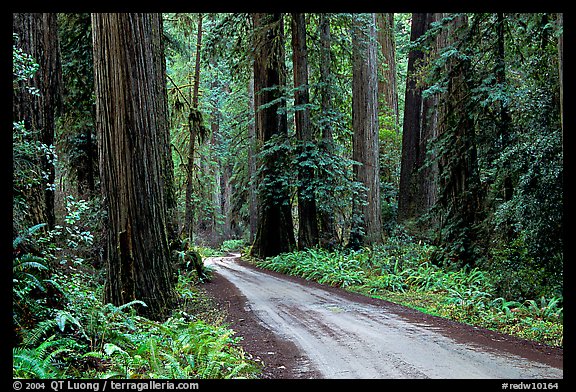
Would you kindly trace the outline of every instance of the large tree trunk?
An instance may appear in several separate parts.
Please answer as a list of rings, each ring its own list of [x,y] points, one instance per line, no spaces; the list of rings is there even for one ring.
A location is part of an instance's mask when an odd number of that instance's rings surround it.
[[[49,147],[54,145],[55,113],[61,102],[60,94],[61,66],[58,33],[57,18],[55,13],[14,13],[13,18],[13,32],[17,34],[19,38],[18,46],[38,63],[39,68],[28,85],[38,89],[39,95],[32,94],[29,89],[23,87],[16,90],[13,99],[13,121],[23,121],[27,130],[34,132],[34,138]],[[53,228],[55,224],[54,203],[54,192],[55,170],[54,165],[45,153],[39,159],[39,165],[45,176],[45,180],[27,190],[25,196],[28,205],[26,225],[35,225],[41,223],[47,223],[49,228]]]
[[[255,119],[258,142],[262,148],[274,137],[280,137],[279,143],[286,142],[287,132],[287,118],[285,109],[286,103],[282,90],[285,85],[285,77],[283,23],[281,14],[265,14],[255,13],[253,16],[256,41],[254,58],[255,100],[256,115]],[[258,197],[258,208],[259,212],[257,233],[252,249],[252,255],[261,258],[265,258],[294,250],[295,246],[289,191],[283,181],[284,167],[289,162],[282,149],[278,149],[274,152],[266,155],[260,163],[261,167],[260,187]]]
[[[424,55],[423,51],[417,48],[411,50],[408,57],[407,80],[404,115],[402,146],[402,154],[398,204],[398,220],[403,223],[417,218],[422,209],[419,202],[420,191],[418,170],[422,161],[421,141],[423,124],[425,120],[425,113],[423,113],[422,86],[417,80],[418,67],[422,66]],[[418,40],[427,30],[429,22],[429,14],[423,13],[413,13],[410,42]]]
[[[142,310],[149,318],[160,319],[166,316],[173,303],[174,291],[167,227],[169,201],[166,194],[171,187],[171,160],[169,144],[164,56],[161,40],[162,24],[161,14],[112,14],[92,13],[97,127],[99,142],[100,172],[103,200],[107,213],[107,264],[106,301],[119,305],[135,300],[144,301],[148,307]]]
[[[353,76],[352,87],[353,91],[352,106],[353,144],[353,160],[361,164],[354,166],[354,178],[366,188],[366,196],[354,201],[354,213],[361,212],[359,219],[355,219],[350,237],[351,246],[382,243],[383,235],[380,202],[379,150],[378,111],[377,56],[375,22],[375,14],[355,15],[352,38],[353,54]]]
[[[300,146],[298,153],[298,175],[299,179],[298,192],[298,216],[299,220],[298,241],[299,249],[311,248],[318,244],[318,231],[316,199],[313,187],[315,174],[310,162],[313,158],[312,153],[314,149],[314,137],[310,120],[308,84],[308,60],[306,40],[306,22],[304,13],[292,13],[292,40],[294,84],[295,91],[294,96],[296,109],[295,118],[296,136]]]
[[[470,109],[467,104],[467,98],[470,94],[470,88],[467,81],[470,65],[467,59],[457,59],[451,58],[446,65],[446,73],[448,77],[448,85],[439,109],[439,137],[443,146],[439,161],[439,203],[444,213],[441,224],[444,235],[439,242],[451,244],[456,253],[451,256],[473,267],[475,263],[474,252],[474,244],[479,243],[477,223],[482,212],[482,205],[475,132],[473,120],[467,115]],[[449,30],[448,45],[458,41],[458,36],[467,30],[468,22],[467,17],[458,17],[452,23]]]
[[[331,65],[331,54],[330,49],[331,45],[330,26],[330,14],[321,13],[320,16],[320,23],[319,23],[321,50],[320,57],[320,77],[321,85],[320,89],[321,99],[321,113],[324,120],[321,127],[322,135],[322,148],[325,155],[332,156],[334,153],[334,145],[332,127],[332,123],[328,120],[332,111],[331,82],[332,77],[330,69]],[[323,208],[318,209],[320,232],[319,236],[320,246],[324,248],[331,248],[337,244],[337,235],[335,222],[334,211],[327,209],[325,203]],[[325,183],[331,180],[325,175],[320,179]]]

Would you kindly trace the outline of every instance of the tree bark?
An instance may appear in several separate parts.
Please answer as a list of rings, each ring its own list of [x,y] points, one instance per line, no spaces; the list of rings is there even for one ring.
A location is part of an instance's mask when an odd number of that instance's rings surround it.
[[[561,126],[562,130],[561,134],[562,138],[562,146],[563,144],[564,126],[563,117],[563,106],[564,108],[563,101],[563,36],[564,38],[563,31],[563,13],[558,13],[558,23],[561,30],[558,40],[558,48],[559,70],[560,96],[560,106]]]
[[[323,153],[330,156],[334,156],[334,146],[331,116],[332,108],[331,85],[332,80],[331,67],[331,46],[330,23],[330,14],[321,13],[319,22],[321,50],[320,57],[320,77],[321,111],[323,120],[321,128],[322,136],[322,145]],[[320,231],[319,236],[319,240],[321,248],[332,248],[337,242],[337,236],[334,213],[325,206],[318,209]],[[322,180],[325,183],[331,180],[325,174]]]
[[[396,75],[395,46],[394,31],[394,13],[377,13],[378,35],[378,40],[381,52],[379,66],[378,92],[379,112],[380,117],[391,116],[394,130],[399,133],[398,118],[399,114]]]
[[[408,57],[407,79],[402,140],[402,155],[398,202],[398,220],[405,223],[414,219],[419,215],[420,208],[418,200],[419,196],[418,175],[419,164],[421,160],[421,140],[423,124],[423,114],[422,85],[417,82],[416,75],[424,60],[424,52],[417,48],[410,50]],[[413,13],[410,42],[414,42],[427,32],[429,20],[429,14],[423,13]]]
[[[183,227],[185,237],[192,240],[193,236],[194,222],[194,205],[193,201],[194,187],[194,180],[193,176],[194,170],[194,166],[195,144],[198,137],[199,127],[202,120],[198,109],[199,91],[200,67],[200,56],[202,32],[202,14],[198,14],[198,22],[196,48],[192,105],[190,111],[188,123],[190,133],[188,155],[185,204],[185,219]]]
[[[443,243],[451,244],[454,251],[453,257],[471,266],[475,265],[474,246],[479,242],[477,224],[482,213],[482,205],[474,123],[468,115],[469,109],[466,104],[470,88],[468,84],[469,60],[452,58],[447,62],[445,71],[448,76],[448,85],[439,110],[439,137],[446,147],[439,158],[439,202],[444,212],[441,229],[446,234],[439,240]],[[466,17],[458,17],[451,23],[448,40],[449,45],[458,42],[459,36],[467,29],[468,21]]]
[[[286,142],[287,130],[286,102],[282,89],[285,85],[284,43],[282,15],[277,13],[273,14],[254,13],[253,18],[256,39],[254,61],[256,128],[258,141],[261,147],[275,137],[277,143]],[[294,250],[295,244],[289,192],[282,178],[284,174],[284,166],[289,163],[285,153],[281,148],[265,156],[260,163],[261,172],[258,199],[258,208],[259,212],[257,233],[251,252],[254,257],[265,258]]]
[[[161,14],[113,14],[97,13],[92,15],[97,129],[103,202],[107,213],[107,278],[105,294],[106,300],[118,306],[134,300],[144,301],[148,306],[140,312],[151,318],[160,320],[167,316],[174,299],[173,273],[171,264],[167,226],[169,205],[167,190],[171,188],[171,160],[169,144],[168,113],[165,80],[165,65],[161,40],[162,24]]]
[[[250,121],[248,125],[249,139],[249,151],[248,160],[250,180],[249,193],[249,209],[250,243],[253,243],[256,235],[258,218],[257,201],[256,154],[256,147],[257,143],[255,121]],[[254,84],[254,74],[253,71],[248,86],[249,110],[251,116],[255,117],[255,110],[254,103],[255,105]]]
[[[13,13],[13,32],[18,34],[19,40],[18,46],[38,63],[39,68],[28,85],[38,89],[39,95],[34,95],[27,89],[22,87],[16,90],[13,97],[13,115],[14,121],[24,121],[25,129],[34,132],[34,139],[49,147],[54,145],[55,119],[55,114],[61,103],[60,91],[61,77],[61,64],[59,47],[57,18],[55,13]],[[39,157],[39,167],[45,174],[45,181],[33,186],[27,191],[25,196],[28,207],[26,224],[33,225],[45,223],[52,229],[55,224],[54,201],[54,191],[55,171],[54,164],[44,154]]]
[[[352,105],[353,145],[353,160],[361,164],[354,166],[354,178],[366,188],[366,196],[355,201],[353,209],[361,212],[359,219],[354,220],[350,240],[351,246],[382,243],[383,235],[380,202],[379,149],[377,64],[377,54],[375,21],[375,14],[368,14],[355,16],[352,38],[353,54],[353,75],[352,86],[353,92]]]
[[[298,152],[298,175],[299,179],[298,194],[298,216],[299,220],[298,241],[298,249],[304,249],[313,247],[318,244],[318,231],[316,199],[313,187],[315,174],[314,167],[310,166],[313,157],[314,139],[308,106],[309,102],[308,79],[308,60],[306,40],[306,22],[304,13],[292,13],[292,39],[294,86],[294,104],[297,108],[295,115],[296,136],[300,146]]]

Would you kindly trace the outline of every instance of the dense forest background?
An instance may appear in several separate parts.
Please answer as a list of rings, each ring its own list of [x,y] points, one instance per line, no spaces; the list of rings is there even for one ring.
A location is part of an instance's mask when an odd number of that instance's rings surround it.
[[[365,268],[382,271],[381,290],[403,291],[443,273],[474,272],[490,285],[473,291],[473,281],[452,296],[464,310],[496,301],[513,329],[520,329],[512,311],[535,309],[532,319],[550,323],[541,327],[541,337],[561,334],[563,293],[563,15],[555,13],[517,13],[247,14],[243,13],[87,14],[13,14],[13,334],[16,341],[14,375],[53,376],[118,372],[121,376],[148,366],[148,375],[165,375],[149,347],[166,343],[151,331],[170,317],[172,330],[190,346],[202,329],[231,362],[228,367],[205,362],[205,377],[235,376],[252,370],[222,336],[222,329],[211,330],[197,313],[194,324],[173,310],[199,295],[188,289],[209,276],[200,259],[216,249],[239,249],[261,262],[290,254],[304,259],[317,251],[333,261],[338,255],[366,254]],[[418,260],[419,275],[401,282],[402,259],[406,255]],[[171,372],[200,377],[201,368],[174,357]],[[376,261],[386,257],[395,262],[386,273]],[[140,352],[140,360],[128,354],[127,341]],[[136,328],[146,328],[148,336],[129,336]],[[161,347],[168,356],[184,349]],[[125,357],[125,366],[111,360]]]

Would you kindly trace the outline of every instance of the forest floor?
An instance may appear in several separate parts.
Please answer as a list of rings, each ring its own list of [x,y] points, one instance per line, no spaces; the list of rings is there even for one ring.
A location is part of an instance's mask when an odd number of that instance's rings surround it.
[[[240,344],[248,355],[264,364],[262,378],[516,378],[563,378],[563,350],[430,315],[390,302],[372,298],[298,278],[256,268],[234,255],[208,258],[204,262],[214,268],[212,281],[202,286],[207,294],[214,299],[226,316],[225,322],[243,338]]]

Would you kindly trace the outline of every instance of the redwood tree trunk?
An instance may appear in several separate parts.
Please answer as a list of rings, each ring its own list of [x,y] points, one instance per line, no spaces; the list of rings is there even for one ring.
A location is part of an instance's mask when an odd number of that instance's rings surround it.
[[[14,13],[13,18],[13,30],[19,37],[18,45],[23,51],[31,56],[39,66],[29,85],[38,89],[39,94],[35,95],[25,88],[21,88],[15,91],[13,98],[13,113],[14,121],[23,121],[27,130],[35,133],[34,138],[47,146],[52,146],[54,142],[55,120],[55,113],[61,102],[60,93],[61,65],[58,35],[57,17],[55,13]],[[53,186],[55,179],[55,170],[54,165],[43,153],[39,158],[39,166],[46,176],[45,181],[31,187],[25,195],[28,207],[26,224],[33,225],[41,223],[47,223],[49,228],[53,228],[55,224],[54,203],[54,193]]]
[[[329,156],[334,155],[334,145],[332,125],[330,120],[332,109],[331,84],[332,78],[331,69],[331,55],[330,14],[321,13],[319,22],[321,51],[320,56],[320,77],[321,85],[320,89],[321,99],[321,110],[323,121],[321,128],[322,134],[322,147],[323,153]],[[325,204],[324,208],[318,208],[320,231],[319,236],[320,246],[324,248],[332,248],[338,241],[335,222],[334,211],[329,210]],[[325,173],[321,179],[325,183],[331,179]],[[328,184],[328,188],[334,184]]]
[[[378,41],[380,45],[381,53],[379,65],[380,70],[378,84],[379,106],[379,114],[382,116],[392,116],[393,129],[398,133],[398,116],[399,112],[398,105],[396,74],[394,27],[394,13],[377,13],[378,33]]]
[[[253,243],[256,235],[258,218],[257,201],[257,193],[256,186],[257,188],[256,169],[256,147],[257,141],[256,134],[256,130],[254,122],[250,122],[248,125],[249,141],[249,145],[248,162],[250,179],[249,194],[249,209],[250,243]],[[254,74],[252,73],[248,86],[249,107],[250,115],[255,116],[255,110],[254,103],[255,105],[254,84]]]
[[[458,248],[452,256],[473,267],[475,263],[474,248],[479,241],[477,224],[481,219],[483,213],[482,206],[475,133],[473,120],[466,114],[470,111],[467,102],[467,98],[470,94],[470,87],[468,83],[470,68],[469,60],[451,58],[446,65],[446,74],[449,75],[447,89],[439,108],[439,137],[445,147],[442,151],[439,158],[439,203],[443,210],[442,231],[445,235],[439,240],[444,243],[459,244]],[[464,33],[467,29],[468,21],[466,17],[458,17],[452,22],[449,32],[448,43],[458,42],[458,35]]]
[[[253,17],[256,40],[254,62],[254,86],[256,115],[255,119],[257,138],[261,148],[274,137],[279,137],[276,142],[281,143],[286,141],[287,131],[286,101],[282,94],[282,88],[285,84],[285,77],[283,23],[281,14],[266,14],[254,13]],[[260,161],[260,182],[258,196],[258,208],[259,216],[256,236],[252,249],[252,255],[263,258],[294,250],[295,246],[289,191],[283,181],[284,167],[289,161],[282,149],[278,149],[274,152],[268,154]]]
[[[314,139],[308,106],[309,102],[308,79],[308,60],[306,40],[306,22],[304,13],[292,13],[292,39],[294,83],[295,91],[294,96],[296,109],[295,116],[296,135],[299,142],[298,161],[299,165],[298,170],[299,181],[298,190],[298,216],[299,220],[298,241],[299,249],[311,248],[318,244],[318,230],[316,200],[313,185],[315,175],[314,169],[310,164],[312,157]]]
[[[153,319],[161,319],[167,315],[174,299],[173,274],[171,264],[167,230],[168,206],[166,190],[171,188],[170,163],[168,136],[167,102],[165,86],[165,66],[161,41],[162,21],[160,14],[112,14],[92,13],[97,128],[103,201],[107,212],[107,264],[106,301],[119,305],[135,300],[142,300],[148,305],[142,312]]]
[[[564,129],[563,124],[564,124],[563,119],[563,106],[564,108],[563,101],[563,13],[558,13],[558,24],[561,31],[558,40],[558,47],[559,69],[560,96],[560,114],[561,118],[562,138],[562,142],[563,140]]]
[[[422,86],[417,83],[416,76],[418,67],[424,59],[424,53],[419,49],[412,49],[409,53],[408,62],[403,129],[401,169],[398,202],[398,220],[404,222],[417,218],[420,211],[419,196],[418,171],[422,153],[421,148],[421,138],[424,118],[423,113]],[[428,29],[429,14],[423,13],[413,13],[410,42],[418,40]]]
[[[353,146],[353,160],[361,164],[354,166],[354,174],[355,180],[361,183],[366,189],[365,197],[354,201],[354,212],[361,211],[361,215],[353,224],[350,241],[351,245],[382,243],[383,235],[380,202],[379,150],[378,111],[377,56],[375,21],[375,14],[355,16],[352,39],[353,53],[353,74],[352,87],[353,91],[352,104]]]

